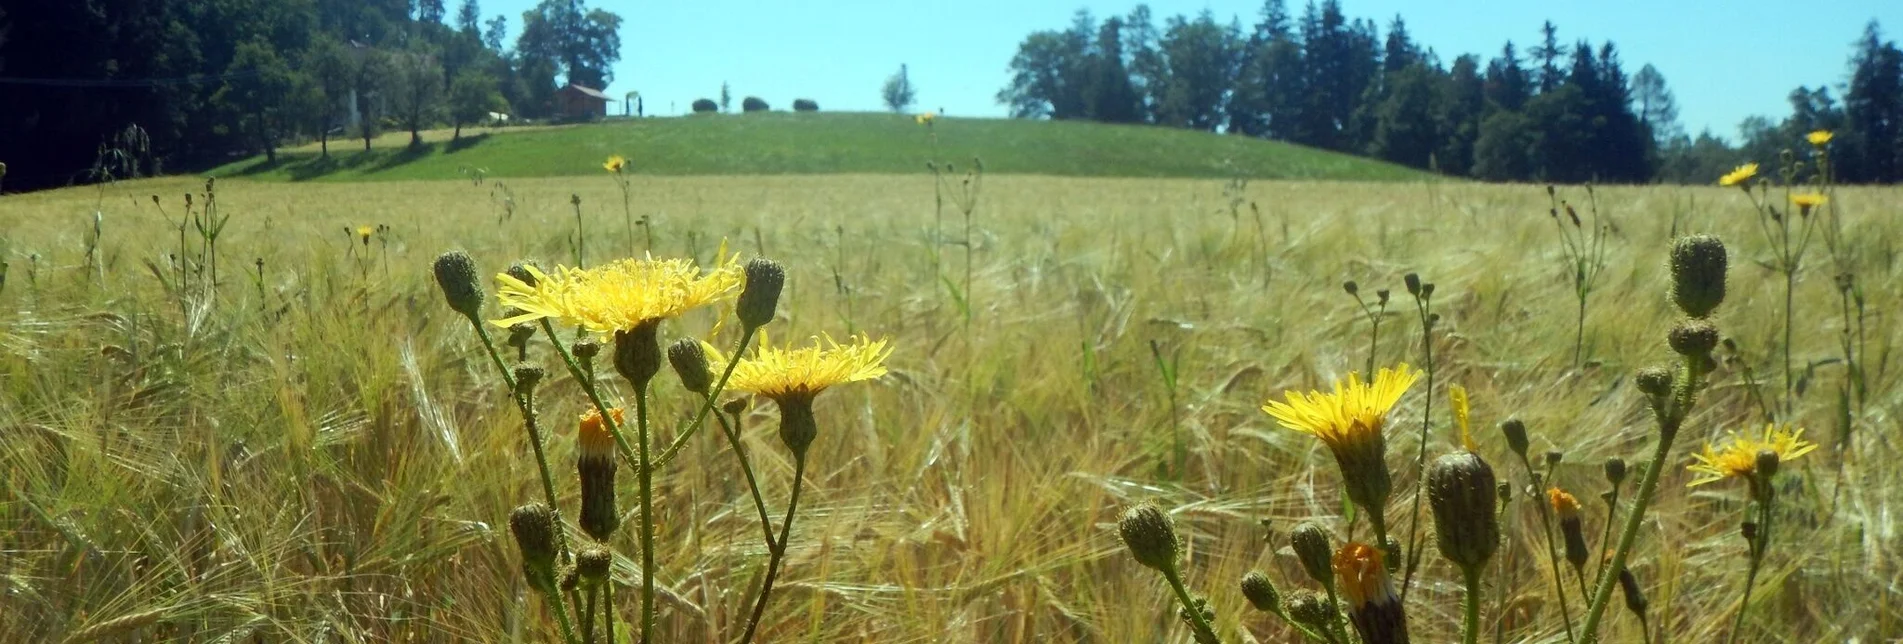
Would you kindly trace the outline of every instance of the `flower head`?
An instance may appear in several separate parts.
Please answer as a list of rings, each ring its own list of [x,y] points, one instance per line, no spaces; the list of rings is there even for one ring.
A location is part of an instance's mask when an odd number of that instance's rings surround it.
[[[1340,589],[1349,605],[1357,609],[1368,603],[1387,603],[1396,600],[1388,571],[1383,562],[1383,554],[1379,548],[1361,542],[1351,542],[1344,545],[1333,557],[1333,567]]]
[[[1819,192],[1802,192],[1791,195],[1791,202],[1799,208],[1801,212],[1807,214],[1815,208],[1828,202],[1828,196]]]
[[[628,163],[627,159],[619,155],[612,155],[604,162],[603,167],[606,171],[618,174],[623,172]]]
[[[843,346],[826,336],[815,337],[810,347],[771,347],[764,335],[754,355],[739,361],[727,383],[732,390],[749,392],[780,401],[791,399],[809,399],[831,386],[881,377],[888,372],[883,363],[892,351],[886,340],[873,341],[863,334]],[[714,355],[715,363],[725,361]]]
[[[614,439],[598,410],[590,409],[579,417],[577,440],[584,457],[611,457],[615,446]],[[624,420],[624,409],[616,407],[609,410],[615,426],[620,426]]]
[[[356,234],[362,242],[367,245],[369,242],[370,238],[375,231],[375,228],[371,226],[360,226],[355,229]]]
[[[1731,172],[1724,175],[1719,179],[1719,184],[1726,187],[1741,186],[1748,180],[1756,176],[1759,167],[1757,163],[1748,163],[1739,166]]]
[[[1549,503],[1561,521],[1578,518],[1579,504],[1575,496],[1557,487],[1552,487],[1547,492]]]
[[[1687,485],[1696,486],[1734,477],[1747,479],[1755,485],[1758,481],[1759,451],[1769,451],[1777,455],[1779,462],[1788,462],[1814,450],[1817,444],[1801,439],[1804,429],[1772,423],[1766,426],[1760,438],[1731,432],[1723,444],[1717,446],[1707,443],[1701,452],[1693,455],[1696,462],[1686,469],[1699,475]]]
[[[1370,383],[1363,383],[1358,373],[1350,373],[1346,383],[1335,382],[1332,393],[1312,391],[1305,394],[1292,391],[1285,392],[1286,402],[1270,401],[1261,409],[1287,428],[1314,435],[1335,450],[1380,435],[1388,413],[1406,391],[1421,375],[1404,363],[1393,369],[1383,368]]]
[[[1806,137],[1808,142],[1817,147],[1824,147],[1832,140],[1833,134],[1830,130],[1819,130],[1811,131]]]
[[[496,275],[499,304],[520,310],[517,315],[493,322],[501,327],[548,318],[604,336],[620,331],[630,331],[643,324],[675,317],[687,311],[730,297],[742,280],[737,260],[730,258],[721,265],[705,273],[690,259],[625,259],[589,269],[557,267],[555,274],[547,274],[532,265],[523,267],[535,278],[530,283],[505,273]]]
[[[935,123],[936,117],[935,113],[929,112],[925,112],[915,116],[915,122],[920,125],[930,126]]]

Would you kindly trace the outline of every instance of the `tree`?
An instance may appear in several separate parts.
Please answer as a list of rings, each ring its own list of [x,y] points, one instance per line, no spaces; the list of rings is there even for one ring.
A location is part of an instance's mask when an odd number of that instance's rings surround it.
[[[1487,70],[1485,82],[1485,92],[1489,109],[1516,111],[1521,110],[1531,95],[1531,86],[1525,70],[1521,64],[1512,42],[1508,41],[1503,47],[1501,54],[1490,62]]]
[[[1894,41],[1884,41],[1878,24],[1874,20],[1867,24],[1851,61],[1852,71],[1844,101],[1847,135],[1842,150],[1836,155],[1843,180],[1861,182],[1895,182],[1903,179],[1903,53]]]
[[[535,8],[523,13],[523,27],[516,46],[517,53],[526,60],[546,61],[559,68],[569,83],[598,89],[607,87],[613,80],[612,65],[620,59],[620,43],[618,33],[621,19],[618,15],[599,9],[585,11],[583,0],[542,0]]]
[[[730,111],[731,103],[731,96],[729,84],[723,81],[719,97],[719,104],[721,112],[726,112]]]
[[[998,93],[997,100],[1008,107],[1014,118],[1044,118],[1061,119],[1084,118],[1086,111],[1076,68],[1081,65],[1087,52],[1077,48],[1075,41],[1056,31],[1039,31],[1031,34],[1021,43],[1009,66],[1012,75],[1010,83]],[[889,80],[886,88],[891,89],[893,83]]]
[[[390,78],[393,68],[387,56],[373,50],[359,50],[352,80],[352,90],[356,97],[358,116],[359,134],[363,141],[365,152],[371,151],[372,141],[381,131],[381,115],[378,111],[383,103],[380,99],[385,88],[393,85]]]
[[[417,10],[417,20],[422,23],[429,24],[440,24],[447,13],[444,0],[417,0],[416,4]]]
[[[481,11],[477,0],[463,0],[457,14],[457,25],[460,32],[472,38],[480,39],[481,19]]]
[[[1486,112],[1485,84],[1480,75],[1478,58],[1470,54],[1456,58],[1443,86],[1437,118],[1442,140],[1436,152],[1437,163],[1441,171],[1456,176],[1468,175],[1472,170],[1474,150],[1482,119]]]
[[[1682,128],[1677,121],[1678,111],[1673,95],[1667,86],[1665,77],[1649,62],[1632,77],[1632,93],[1638,109],[1637,115],[1640,122],[1661,146],[1666,142],[1676,140],[1683,135]]]
[[[499,91],[496,79],[484,71],[473,69],[467,69],[458,73],[450,85],[448,101],[450,117],[454,126],[453,140],[459,140],[462,127],[466,124],[476,123],[485,120],[490,112],[499,112],[507,110],[507,105]]]
[[[486,22],[482,37],[484,46],[491,51],[499,54],[504,51],[507,25],[507,18],[502,15],[497,15]]]
[[[910,80],[907,66],[903,63],[898,71],[887,79],[882,88],[882,97],[885,104],[891,111],[902,113],[916,101],[916,89]]]
[[[770,111],[770,106],[765,100],[755,96],[747,96],[742,101],[742,107],[743,111],[748,113]]]
[[[277,141],[281,133],[286,102],[297,81],[289,67],[268,41],[258,37],[237,46],[227,71],[228,79],[222,88],[213,98],[214,102],[222,103],[239,116],[243,129],[248,132],[260,150],[264,152],[268,162],[275,162]]]
[[[1224,109],[1236,77],[1237,52],[1241,49],[1239,27],[1226,29],[1215,21],[1211,12],[1205,10],[1193,21],[1178,16],[1170,19],[1158,47],[1166,63],[1168,81],[1157,109],[1157,124],[1213,131],[1225,124]]]
[[[1409,67],[1390,73],[1384,99],[1374,109],[1376,124],[1370,151],[1379,158],[1417,168],[1425,168],[1441,142],[1441,136],[1434,117],[1439,90],[1437,86],[1438,74],[1424,64],[1416,63]]]
[[[1517,112],[1500,110],[1485,118],[1481,125],[1479,136],[1475,143],[1473,176],[1490,181],[1525,181],[1535,178],[1534,149],[1538,144],[1538,134],[1529,118]]]
[[[1543,93],[1550,92],[1559,86],[1567,78],[1556,62],[1567,52],[1558,44],[1556,36],[1557,28],[1551,21],[1545,21],[1541,27],[1542,39],[1541,44],[1533,49],[1532,56],[1541,62],[1538,72],[1538,92]]]
[[[393,85],[392,106],[398,120],[411,134],[410,147],[415,148],[422,146],[420,131],[435,123],[442,111],[444,91],[440,64],[433,53],[419,50],[396,52],[390,58]]]
[[[1098,31],[1095,47],[1089,58],[1089,74],[1083,90],[1088,117],[1098,121],[1116,123],[1138,123],[1142,116],[1142,105],[1124,61],[1122,38],[1123,24],[1121,18],[1113,17],[1104,21]]]
[[[336,39],[326,34],[317,38],[305,55],[304,65],[310,74],[314,89],[314,104],[315,128],[323,158],[328,158],[328,143],[330,131],[341,125],[345,111],[351,107],[346,101],[350,95],[356,66],[348,49]]]

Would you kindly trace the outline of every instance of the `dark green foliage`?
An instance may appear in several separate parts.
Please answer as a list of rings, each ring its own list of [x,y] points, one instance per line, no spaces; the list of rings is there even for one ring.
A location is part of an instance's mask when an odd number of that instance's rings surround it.
[[[719,105],[712,99],[703,98],[695,100],[692,104],[692,111],[697,114],[704,113],[715,113],[720,111]]]
[[[483,70],[463,70],[456,75],[449,89],[448,104],[450,118],[455,128],[454,138],[460,138],[460,131],[464,125],[480,122],[487,118],[489,112],[500,112],[508,108],[498,88],[496,80]]]
[[[764,100],[758,97],[752,96],[747,96],[742,101],[742,108],[744,112],[761,112],[770,110],[770,105]]]
[[[820,108],[816,101],[802,98],[793,100],[793,109],[797,112],[817,112]]]

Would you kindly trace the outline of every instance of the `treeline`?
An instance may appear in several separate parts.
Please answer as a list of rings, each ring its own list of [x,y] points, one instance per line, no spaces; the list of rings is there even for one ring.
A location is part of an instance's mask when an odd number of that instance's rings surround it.
[[[1447,61],[1415,41],[1398,15],[1383,29],[1371,20],[1347,18],[1338,0],[1308,3],[1298,18],[1282,0],[1268,0],[1250,27],[1236,17],[1222,24],[1208,10],[1195,17],[1173,16],[1158,25],[1145,4],[1126,15],[1099,19],[1081,9],[1067,29],[1035,32],[1024,39],[1010,65],[1011,81],[997,96],[1015,117],[1154,124],[1282,140],[1485,180],[1636,183],[1658,180],[1704,183],[1745,158],[1769,161],[1813,127],[1838,130],[1838,173],[1846,181],[1895,182],[1903,153],[1903,64],[1894,41],[1884,41],[1873,22],[1857,45],[1845,102],[1836,102],[1822,86],[1793,92],[1794,114],[1779,124],[1759,118],[1744,124],[1743,145],[1736,148],[1708,132],[1692,139],[1679,126],[1675,101],[1661,72],[1648,64],[1629,75],[1614,42],[1561,41],[1555,24],[1543,24],[1538,42],[1524,51],[1509,41],[1490,59],[1467,53]]]
[[[151,174],[222,161],[234,154],[274,154],[281,142],[320,139],[327,155],[333,136],[369,140],[387,129],[416,131],[440,125],[460,126],[485,119],[490,111],[537,118],[551,114],[557,83],[571,81],[599,89],[611,80],[610,66],[619,59],[618,16],[573,0],[545,0],[522,16],[514,46],[505,43],[510,18],[483,15],[477,0],[461,0],[452,15],[445,0],[93,0],[13,3],[0,10],[0,159],[9,162],[8,188],[17,190],[96,180],[104,175]],[[124,135],[135,124],[144,136]]]

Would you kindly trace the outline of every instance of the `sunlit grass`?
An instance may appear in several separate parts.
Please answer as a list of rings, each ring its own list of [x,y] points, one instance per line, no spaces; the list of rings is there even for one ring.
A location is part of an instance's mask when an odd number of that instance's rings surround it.
[[[932,182],[921,166],[910,176],[630,177],[635,215],[653,217],[656,253],[710,261],[721,245],[788,266],[778,338],[870,328],[893,342],[885,379],[827,394],[792,549],[763,627],[762,641],[1185,642],[1168,591],[1127,557],[1113,525],[1123,508],[1145,498],[1178,509],[1186,581],[1210,599],[1219,632],[1290,642],[1287,626],[1247,609],[1235,583],[1251,568],[1301,580],[1285,534],[1311,516],[1345,534],[1334,468],[1319,442],[1276,427],[1258,408],[1272,393],[1324,388],[1368,359],[1365,319],[1339,292],[1343,280],[1399,291],[1401,274],[1415,270],[1437,282],[1437,379],[1467,387],[1480,454],[1510,463],[1494,424],[1510,415],[1527,421],[1536,451],[1564,450],[1558,486],[1598,491],[1606,457],[1643,458],[1654,425],[1629,374],[1666,354],[1659,333],[1674,321],[1664,267],[1675,205],[1694,193],[1701,208],[1677,224],[1722,235],[1733,251],[1731,291],[1716,320],[1762,367],[1782,336],[1782,284],[1735,188],[1600,188],[1600,207],[1612,224],[1603,277],[1583,330],[1589,363],[1572,369],[1576,303],[1538,187],[1251,182],[1263,221],[1231,218],[1220,181],[989,176],[974,234],[970,371],[953,309],[931,272]],[[618,186],[596,176],[603,154],[576,152],[589,177],[509,180],[518,207],[504,222],[489,186],[466,181],[290,184],[220,181],[219,207],[233,218],[221,240],[218,300],[183,308],[168,290],[177,231],[150,203],[155,193],[172,209],[200,180],[132,181],[105,191],[101,279],[84,258],[97,192],[81,189],[0,197],[0,251],[10,266],[0,298],[0,640],[45,641],[114,631],[157,639],[550,640],[555,627],[522,579],[506,513],[542,493],[516,417],[464,323],[443,305],[428,268],[439,251],[463,247],[491,271],[525,256],[553,265],[570,258],[571,192],[606,243],[589,244],[591,266],[622,247]],[[1749,641],[1881,641],[1903,635],[1895,592],[1899,487],[1891,416],[1903,397],[1886,366],[1900,335],[1879,316],[1869,335],[1869,404],[1853,459],[1827,449],[1788,466],[1776,554],[1761,574]],[[1722,366],[1683,435],[1633,559],[1659,627],[1676,642],[1710,642],[1729,627],[1742,579],[1741,486],[1686,488],[1692,446],[1761,420],[1737,369]],[[717,434],[702,433],[656,479],[663,642],[731,638],[766,558],[746,489]],[[1523,494],[1504,515],[1505,614],[1488,601],[1482,619],[1504,621],[1505,642],[1562,638],[1536,514]],[[1827,445],[1840,370],[1828,363],[1840,328],[1827,273],[1799,276],[1796,356],[1815,365],[1797,418]],[[1832,196],[1866,262],[1865,284],[1896,284],[1899,189],[1839,188]],[[1453,641],[1460,624],[1460,572],[1430,554],[1407,602],[1417,641]],[[743,428],[768,498],[784,499],[793,464],[774,436],[773,405],[755,405]],[[1150,341],[1180,349],[1177,419],[1188,446],[1188,466],[1176,474],[1168,394],[1157,377]],[[543,386],[548,418],[573,418],[586,404],[570,378],[553,376]],[[660,442],[694,412],[672,378],[661,377]],[[1379,365],[1416,359],[1418,336],[1403,319],[1375,350]],[[390,225],[388,253],[349,254],[357,225]],[[573,463],[573,427],[553,424],[550,461]],[[1614,606],[1605,641],[1636,641],[1639,624]],[[1581,496],[1586,535],[1600,534],[1604,505]],[[1394,426],[1418,424],[1422,398],[1403,397]],[[1455,448],[1455,431],[1436,419],[1431,454]],[[688,315],[670,333],[704,334],[714,317]],[[1411,495],[1415,481],[1395,455],[1395,499]],[[1871,287],[1872,311],[1894,310],[1894,289]],[[1414,454],[1413,430],[1393,433],[1391,454]],[[573,506],[574,477],[558,477],[557,492]],[[630,584],[638,564],[622,558],[616,576]],[[948,253],[944,270],[962,272],[963,253]],[[614,549],[635,552],[627,530]]]

